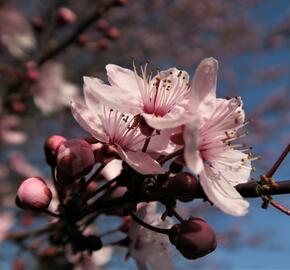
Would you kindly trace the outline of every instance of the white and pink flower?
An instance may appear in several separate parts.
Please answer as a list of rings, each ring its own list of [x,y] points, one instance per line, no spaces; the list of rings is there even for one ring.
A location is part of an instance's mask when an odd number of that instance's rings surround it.
[[[119,111],[103,105],[92,92],[85,79],[84,93],[85,95],[85,103],[77,101],[72,101],[72,111],[75,118],[82,127],[94,137],[100,141],[115,146],[118,152],[119,156],[133,168],[141,174],[159,174],[165,172],[158,162],[152,158],[149,154],[141,151],[145,142],[146,138],[140,131],[136,122],[136,118],[130,114],[125,114]],[[152,136],[150,143],[147,149],[148,152],[156,152],[163,149],[167,146],[170,137],[166,134],[161,132],[160,134],[156,132]]]
[[[162,234],[159,234],[145,228],[132,220],[132,224],[128,233],[130,241],[129,250],[129,254],[135,261],[138,269],[153,269],[175,269],[174,265],[170,258],[171,253],[169,240],[167,236]],[[172,226],[172,221],[169,217],[164,221],[161,220],[160,215],[157,214],[157,205],[155,201],[150,203],[142,206],[138,209],[137,214],[139,218],[150,224],[158,227],[159,226],[163,228],[168,228]]]
[[[110,64],[106,66],[108,78],[110,85],[105,84],[100,80],[96,78],[85,77],[84,79],[87,87],[87,91],[98,100],[111,108],[127,113],[135,115],[139,114],[143,116],[148,125],[156,129],[175,128],[189,121],[189,97],[190,93],[189,82],[189,77],[187,72],[179,70],[175,68],[171,68],[167,70],[158,72],[154,77],[152,73],[147,74],[147,64],[141,70],[141,76],[139,76],[134,65],[134,71],[116,65]]]
[[[238,145],[234,146],[231,142],[237,139],[241,136],[240,130],[245,124],[245,115],[242,106],[241,98],[237,97],[229,100],[216,98],[216,87],[218,66],[218,62],[212,58],[207,58],[201,62],[196,71],[192,82],[191,101],[193,112],[198,118],[198,120],[194,119],[186,125],[184,132],[184,140],[185,144],[184,155],[187,166],[194,173],[200,176],[200,182],[209,200],[216,206],[225,212],[237,216],[246,214],[249,204],[236,190],[234,186],[248,181],[250,176],[251,168],[250,160],[252,156],[236,149]]]

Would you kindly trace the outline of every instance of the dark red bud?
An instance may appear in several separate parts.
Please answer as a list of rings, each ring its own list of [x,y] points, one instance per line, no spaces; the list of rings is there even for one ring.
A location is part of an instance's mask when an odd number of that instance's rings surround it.
[[[192,217],[180,224],[176,224],[170,229],[171,231],[169,235],[169,239],[172,244],[176,246],[176,247],[185,258],[190,259],[196,259],[205,256],[215,250],[217,245],[215,233],[208,223],[203,220],[203,219]]]
[[[83,139],[71,139],[73,140],[68,140],[62,143],[59,148],[57,154],[57,167],[65,173],[73,178],[78,178],[87,174],[91,171],[95,163],[95,159],[93,151],[91,145]]]
[[[97,21],[96,25],[96,29],[100,31],[102,31],[106,30],[109,26],[109,25],[108,21],[104,19],[101,19]]]
[[[102,38],[98,40],[96,45],[99,50],[104,50],[108,49],[109,45],[110,45],[110,41],[106,38]]]
[[[109,39],[113,39],[114,40],[119,38],[121,34],[118,28],[114,27],[110,27],[107,31],[106,34]]]
[[[115,5],[118,6],[124,6],[128,4],[128,0],[115,0]]]
[[[45,24],[43,20],[40,16],[33,16],[31,20],[32,27],[33,27],[35,31],[39,32],[42,31],[45,26]]]
[[[176,160],[175,160],[170,164],[169,169],[169,171],[172,173],[176,174],[182,172],[183,168],[184,167],[182,163],[181,163]]]
[[[67,139],[63,137],[58,135],[55,135],[48,137],[45,143],[44,147],[47,163],[52,166],[55,166],[56,164],[56,158],[57,152],[61,144],[65,142],[66,140]]]
[[[66,7],[62,7],[58,9],[57,13],[58,19],[60,24],[72,24],[76,22],[77,18],[76,14],[70,9]]]
[[[199,185],[197,179],[192,174],[188,173],[180,173],[169,179],[167,187],[167,189],[171,196],[172,196],[182,201],[185,201],[192,200],[198,189]]]

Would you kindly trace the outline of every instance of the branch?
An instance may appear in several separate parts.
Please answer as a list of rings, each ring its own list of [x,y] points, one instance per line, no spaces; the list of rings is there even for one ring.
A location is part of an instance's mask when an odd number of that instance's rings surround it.
[[[114,1],[110,1],[110,2],[102,7],[97,8],[95,11],[76,27],[74,31],[65,39],[57,45],[46,52],[37,59],[36,62],[38,65],[42,65],[45,61],[54,57],[60,53],[64,50],[71,44],[75,41],[76,41],[79,35],[83,33],[86,29],[98,19],[104,15],[108,10],[114,6],[115,6],[115,2]]]

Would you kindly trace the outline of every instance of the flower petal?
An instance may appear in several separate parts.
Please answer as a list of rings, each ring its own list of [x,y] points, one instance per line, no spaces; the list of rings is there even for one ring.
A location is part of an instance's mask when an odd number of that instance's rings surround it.
[[[99,118],[97,114],[93,114],[83,103],[75,101],[72,101],[71,104],[72,113],[74,117],[81,127],[91,134],[94,137],[99,140],[103,142],[108,142],[109,140],[103,128],[102,123]]]
[[[142,80],[139,76],[135,74],[132,70],[120,67],[120,66],[112,64],[107,64],[109,65],[106,65],[107,74],[109,82],[112,86],[124,89],[130,89],[138,94],[138,85],[136,80],[136,76],[137,76]]]
[[[185,108],[181,107],[177,107],[172,110],[172,112],[168,113],[162,117],[156,116],[154,114],[150,114],[144,113],[142,115],[146,121],[149,126],[158,130],[171,128],[175,128],[187,123],[190,119],[193,116],[186,112]]]
[[[226,213],[232,215],[237,216],[241,216],[246,214],[248,210],[249,204],[239,193],[231,184],[227,177],[232,175],[227,175],[227,171],[223,172],[220,171],[220,168],[218,169],[208,165],[206,165],[204,170],[200,173],[200,182],[202,187],[208,198],[215,206],[219,208]]]
[[[184,156],[187,166],[193,173],[198,174],[204,169],[204,166],[203,161],[200,155],[199,148],[199,132],[197,124],[197,122],[193,119],[190,123],[186,125],[184,130],[183,137],[185,146],[184,147]]]
[[[120,157],[130,166],[138,172],[145,175],[148,174],[161,174],[165,173],[165,171],[156,160],[155,160],[148,154],[143,152],[139,152],[129,151],[125,152],[120,146],[117,146]]]
[[[104,84],[98,79],[88,77],[84,77],[84,83],[85,85],[84,90],[86,91],[86,95],[94,96],[96,100],[98,100],[104,105],[117,110],[121,111],[125,113],[138,114],[141,110],[140,100],[137,94],[137,89],[133,89],[129,87],[125,89],[112,86]]]
[[[193,79],[192,84],[191,98],[193,102],[193,104],[197,105],[201,102],[206,102],[213,98],[216,98],[216,86],[217,80],[218,62],[216,59],[212,58],[206,58],[199,64],[197,68]]]
[[[232,184],[234,186],[243,183],[248,182],[250,178],[250,174],[252,170],[251,163],[249,159],[248,160],[248,155],[240,151],[232,149],[228,149],[220,153],[218,157],[217,156],[215,160],[210,163],[216,168],[220,168],[218,169],[222,172],[226,172],[226,177],[228,182]]]

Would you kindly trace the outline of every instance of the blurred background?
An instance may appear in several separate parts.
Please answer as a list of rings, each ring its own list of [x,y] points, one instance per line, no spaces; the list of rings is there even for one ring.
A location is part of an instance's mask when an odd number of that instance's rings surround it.
[[[82,76],[87,75],[106,79],[105,64],[112,63],[131,68],[133,56],[137,64],[150,60],[151,67],[167,68],[173,66],[187,71],[192,76],[197,65],[203,58],[213,56],[219,60],[218,97],[242,96],[247,118],[250,122],[248,126],[249,135],[242,141],[253,148],[254,155],[262,156],[262,160],[255,162],[256,172],[252,175],[257,180],[273,163],[283,149],[290,141],[290,2],[286,0],[193,0],[142,0],[136,1],[82,0],[20,1],[0,0],[0,270],[47,269],[52,266],[58,269],[74,269],[67,265],[58,268],[57,260],[49,258],[49,250],[39,250],[25,247],[3,240],[8,230],[37,228],[47,220],[16,209],[14,198],[17,186],[26,176],[39,175],[49,180],[49,168],[45,163],[43,143],[49,135],[58,134],[71,138],[85,135],[72,117],[69,107],[70,100],[82,95]],[[206,219],[218,233],[219,244],[216,252],[196,261],[189,261],[175,253],[173,258],[177,269],[289,269],[290,239],[290,218],[271,208],[261,210],[261,199],[250,199],[251,207],[248,215],[241,218],[230,217],[202,202],[192,202],[186,211]],[[100,267],[106,269],[136,269],[132,259],[124,260],[126,250],[117,248]],[[287,158],[275,176],[275,180],[290,180],[290,158]],[[276,198],[290,207],[290,195]],[[97,222],[100,228],[104,226],[101,220]],[[109,226],[114,224],[114,219],[110,219]]]

